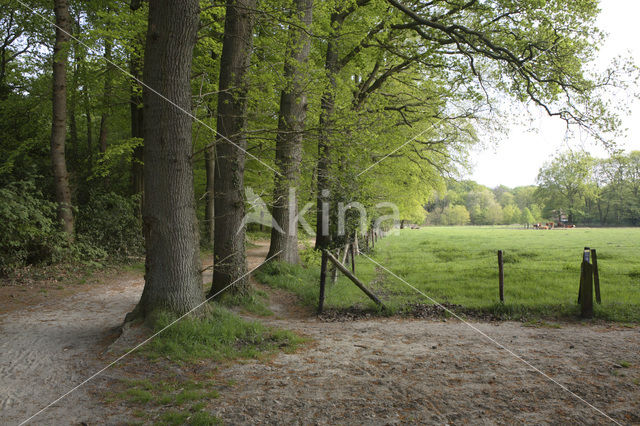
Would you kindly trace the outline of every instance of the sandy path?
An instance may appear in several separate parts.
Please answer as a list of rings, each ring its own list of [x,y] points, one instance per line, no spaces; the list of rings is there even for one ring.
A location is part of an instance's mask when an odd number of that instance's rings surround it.
[[[538,423],[608,423],[604,417],[487,341],[460,322],[389,319],[335,323],[321,323],[310,312],[295,305],[294,297],[279,291],[269,291],[274,318],[259,320],[277,327],[292,329],[310,337],[313,341],[295,354],[280,354],[268,362],[249,361],[220,368],[218,377],[236,382],[208,409],[230,424],[308,424],[481,423],[485,424]],[[143,285],[140,277],[114,280],[54,303],[0,316],[0,424],[17,424],[106,364],[109,357],[101,355],[114,329],[137,302]],[[518,323],[507,322],[498,324],[478,323],[474,324],[622,423],[640,424],[640,329],[603,325],[563,324],[561,329],[527,328]],[[33,424],[115,424],[131,418],[125,413],[113,413],[101,404],[106,380],[98,379],[35,418]],[[250,268],[260,263],[267,250],[264,244],[249,251]]]
[[[127,274],[66,298],[3,315],[0,319],[0,424],[19,424],[101,368],[106,362],[102,354],[114,333],[114,329],[120,325],[126,313],[134,307],[139,298],[143,284],[142,278]],[[93,425],[105,409],[90,394],[91,387],[83,387],[35,418],[31,424],[78,424],[83,421]]]

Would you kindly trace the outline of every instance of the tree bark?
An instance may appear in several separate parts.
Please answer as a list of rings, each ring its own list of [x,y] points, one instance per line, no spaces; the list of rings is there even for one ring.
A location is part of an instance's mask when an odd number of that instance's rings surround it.
[[[329,40],[326,53],[325,66],[329,81],[329,87],[323,94],[321,101],[321,111],[319,121],[320,132],[318,146],[317,182],[316,245],[317,250],[328,249],[331,239],[329,228],[329,219],[327,209],[323,208],[324,203],[328,202],[330,190],[329,172],[330,164],[330,149],[332,133],[334,123],[335,103],[335,92],[337,87],[336,78],[340,68],[338,42],[337,38],[334,33]],[[331,18],[331,27],[337,32],[342,25],[346,17],[346,13],[332,13]]]
[[[66,165],[65,150],[67,110],[67,88],[66,84],[67,46],[70,39],[72,21],[70,15],[67,0],[55,0],[54,7],[56,23],[56,35],[54,49],[53,69],[52,108],[53,117],[51,139],[51,157],[55,189],[58,206],[58,218],[62,225],[64,231],[73,239],[74,225],[68,174]]]
[[[206,177],[205,213],[205,234],[204,236],[207,241],[213,248],[215,231],[215,201],[214,197],[215,189],[214,185],[215,177],[215,145],[206,148],[204,152],[204,158]]]
[[[69,104],[70,138],[71,146],[71,157],[70,162],[73,169],[77,174],[78,166],[78,148],[79,140],[77,124],[77,116],[76,114],[78,99],[79,64],[81,60],[78,43],[74,40],[73,45],[73,57],[72,92]],[[80,30],[77,21],[74,26],[75,33],[79,34]]]
[[[145,285],[136,313],[147,318],[156,311],[168,311],[179,315],[194,309],[204,301],[199,255],[199,241],[191,159],[192,149],[192,119],[182,111],[146,87],[143,93],[145,122],[144,129],[144,190],[143,219],[146,248]],[[191,97],[190,78],[193,52],[199,23],[199,0],[182,0],[178,1],[150,1],[149,17],[144,66],[144,80],[149,86],[186,111],[191,111]]]
[[[91,108],[91,102],[89,94],[88,81],[86,67],[81,64],[82,70],[81,74],[83,79],[83,90],[82,92],[86,123],[87,162],[86,173],[89,177],[93,166],[93,134]]]
[[[244,175],[246,140],[244,133],[246,122],[247,94],[246,76],[250,62],[252,47],[253,13],[257,0],[228,0],[226,8],[225,27],[221,60],[217,114],[217,130],[221,137],[217,142],[216,151],[217,165],[214,183],[215,232],[214,237],[214,260],[215,264],[210,297],[232,284],[230,291],[234,293],[246,293],[249,289],[245,251],[245,228],[242,224],[244,213]]]
[[[131,137],[144,139],[144,114],[143,103],[140,84],[134,79],[132,79],[130,89],[130,108],[131,130]],[[140,144],[134,148],[132,157],[131,170],[131,194],[135,195],[143,193],[144,185],[143,160],[144,144]],[[139,51],[133,51],[129,59],[129,64],[130,72],[135,78],[140,79],[143,65]]]
[[[305,65],[308,59],[310,50],[310,39],[308,31],[312,22],[313,0],[295,0],[297,18],[307,30],[301,29],[296,25],[290,25],[289,45],[285,56],[284,77],[288,84],[281,94],[275,158],[277,166],[281,174],[275,174],[274,192],[273,219],[279,224],[281,231],[273,227],[271,231],[270,247],[268,257],[274,256],[278,260],[294,264],[299,263],[297,222],[289,219],[297,217],[298,211],[297,200],[290,200],[290,188],[298,189],[300,169],[302,157],[302,142],[307,109],[307,95],[305,89]]]
[[[99,147],[100,153],[105,153],[107,149],[108,123],[111,108],[110,104],[112,88],[111,69],[112,69],[111,58],[112,46],[111,41],[107,39],[105,42],[105,50],[104,57],[106,64],[104,80],[103,103],[102,108],[103,108],[100,125],[99,142]]]

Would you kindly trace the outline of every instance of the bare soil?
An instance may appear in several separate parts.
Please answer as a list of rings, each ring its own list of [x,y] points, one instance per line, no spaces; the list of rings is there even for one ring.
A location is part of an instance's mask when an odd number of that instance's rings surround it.
[[[206,409],[231,424],[344,424],[451,423],[509,424],[516,423],[561,424],[573,423],[604,424],[610,420],[459,321],[439,319],[374,318],[363,320],[326,322],[298,304],[295,295],[267,288],[274,317],[256,319],[272,326],[293,330],[310,338],[310,342],[294,354],[279,354],[266,361],[245,361],[217,366],[217,378],[233,385],[226,387],[220,398],[212,401]],[[104,353],[121,321],[137,302],[143,283],[141,276],[115,275],[85,291],[0,315],[0,424],[18,424],[107,364],[114,355]],[[557,381],[622,424],[640,424],[640,327],[600,323],[561,323],[557,329],[541,323],[539,327],[527,327],[520,323],[473,321],[473,325],[518,354]],[[82,387],[32,420],[32,424],[119,424],[136,420],[122,407],[104,403],[108,385],[123,372],[116,368]],[[264,244],[248,252],[251,267],[263,260],[267,250]]]

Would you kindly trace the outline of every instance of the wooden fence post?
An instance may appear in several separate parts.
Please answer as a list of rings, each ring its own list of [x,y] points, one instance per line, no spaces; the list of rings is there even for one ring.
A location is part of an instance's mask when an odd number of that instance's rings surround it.
[[[359,245],[359,240],[358,233],[357,229],[354,233],[354,240],[353,242],[354,254],[358,255],[360,254]]]
[[[338,269],[335,267],[333,267],[332,270],[331,282],[334,283],[337,281],[338,275]],[[337,249],[336,258],[338,258],[340,257],[341,249],[339,248]]]
[[[319,296],[318,311],[318,315],[322,314],[325,295],[326,274],[327,270],[327,254],[324,249],[322,252],[321,264],[320,285]]]
[[[498,256],[499,278],[499,292],[500,302],[504,304],[504,273],[503,256],[503,252],[502,250],[498,250]]]
[[[355,274],[355,258],[356,250],[355,246],[357,241],[357,233],[355,242],[350,245],[351,268],[353,274]]]
[[[599,274],[597,260],[597,256],[596,249],[591,249],[591,257],[593,272],[594,284],[596,300],[597,304],[601,304],[601,296],[600,289]]]
[[[590,249],[585,246],[583,253],[583,258],[581,266],[581,274],[580,285],[579,302],[581,305],[581,316],[584,318],[593,318],[593,273],[592,266],[590,263]]]

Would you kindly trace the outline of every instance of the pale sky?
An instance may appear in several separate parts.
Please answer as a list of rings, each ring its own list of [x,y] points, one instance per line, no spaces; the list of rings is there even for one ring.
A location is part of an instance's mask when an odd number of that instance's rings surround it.
[[[509,134],[504,137],[495,148],[477,149],[471,157],[474,166],[469,178],[492,188],[501,184],[511,187],[534,184],[539,170],[542,165],[553,158],[554,154],[568,149],[585,150],[598,157],[607,157],[605,150],[579,135],[567,140],[565,133],[566,126],[561,119],[548,117],[544,111],[532,107],[530,117],[532,121],[530,125],[517,124],[510,126]],[[613,57],[633,55],[636,64],[640,64],[640,26],[637,21],[640,14],[640,0],[601,0],[600,7],[602,11],[598,20],[599,28],[609,34],[605,44],[600,50],[600,55],[597,66],[604,69]],[[626,150],[640,150],[640,101],[634,100],[631,115],[623,118],[623,127],[628,128],[626,137],[617,140],[618,146]]]

